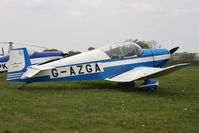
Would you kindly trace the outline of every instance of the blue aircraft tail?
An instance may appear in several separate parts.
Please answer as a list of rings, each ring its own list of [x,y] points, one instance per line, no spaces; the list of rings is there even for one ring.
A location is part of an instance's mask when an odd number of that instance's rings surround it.
[[[21,80],[21,76],[22,76],[24,72],[26,72],[28,66],[31,66],[31,64],[29,56],[26,48],[20,48],[16,49],[13,49],[10,51],[10,55],[8,63],[8,67],[7,80],[8,81],[23,82],[22,78]]]

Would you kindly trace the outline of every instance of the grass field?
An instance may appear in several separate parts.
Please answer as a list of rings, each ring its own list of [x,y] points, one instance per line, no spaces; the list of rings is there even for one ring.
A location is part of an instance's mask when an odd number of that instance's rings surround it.
[[[199,132],[199,66],[190,66],[163,77],[156,79],[159,80],[160,86],[157,90],[149,91],[142,91],[135,88],[137,87],[125,87],[117,86],[116,83],[104,81],[92,81],[70,82],[33,83],[27,86],[23,92],[16,89],[22,84],[18,83],[6,82],[6,74],[0,74],[0,133],[65,133],[113,133],[152,132],[150,133],[159,132],[163,133],[172,132],[180,133],[185,132],[189,133],[192,132]],[[144,81],[139,81],[138,84],[139,84]]]

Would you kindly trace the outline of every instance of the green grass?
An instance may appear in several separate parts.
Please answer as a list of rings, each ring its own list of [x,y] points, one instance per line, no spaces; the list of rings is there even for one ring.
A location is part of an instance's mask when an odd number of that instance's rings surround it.
[[[160,81],[160,86],[157,90],[149,91],[142,91],[137,89],[137,87],[125,87],[117,86],[115,82],[99,81],[57,82],[45,83],[34,83],[27,86],[24,91],[16,90],[22,83],[6,82],[6,74],[0,74],[0,133],[65,133],[113,133],[152,132],[150,133],[159,132],[163,133],[172,132],[180,133],[185,132],[199,132],[199,66],[190,66],[163,77],[156,79]],[[138,84],[144,81],[139,81]]]

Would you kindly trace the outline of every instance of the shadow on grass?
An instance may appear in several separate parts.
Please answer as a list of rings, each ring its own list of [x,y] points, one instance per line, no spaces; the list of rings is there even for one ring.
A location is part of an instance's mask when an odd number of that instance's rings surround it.
[[[114,82],[103,81],[99,80],[100,81],[78,81],[60,82],[42,83],[34,83],[29,85],[24,89],[27,89],[29,91],[33,90],[34,91],[44,91],[42,92],[49,91],[69,91],[88,90],[96,90],[96,89],[100,91],[110,90],[111,91],[118,91],[128,93],[135,93],[148,96],[168,97],[171,97],[179,95],[180,94],[175,91],[168,91],[168,88],[159,88],[156,90],[140,90],[137,85],[135,86],[119,86]]]
[[[154,90],[142,90],[138,88],[139,86],[140,85],[132,86],[120,86],[115,83],[110,82],[106,81],[104,82],[96,82],[92,83],[88,84],[90,83],[80,82],[79,84],[83,86],[85,86],[85,88],[95,88],[104,90],[109,89],[107,90],[112,90],[124,92],[129,93],[138,93],[140,94],[149,96],[149,95],[154,96],[158,96],[165,97],[163,96],[167,97],[179,95],[180,94],[173,91],[168,91],[168,88],[164,87],[163,89],[162,87]]]

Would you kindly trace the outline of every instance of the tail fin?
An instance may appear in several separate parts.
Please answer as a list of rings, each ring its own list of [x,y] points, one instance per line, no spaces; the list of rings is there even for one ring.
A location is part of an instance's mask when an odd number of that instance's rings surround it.
[[[8,63],[8,67],[7,80],[10,81],[16,81],[20,82],[21,80],[21,76],[22,76],[24,72],[26,72],[28,66],[31,66],[31,64],[29,56],[26,48],[20,48],[16,49],[12,49],[10,52],[10,55]]]

